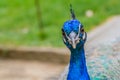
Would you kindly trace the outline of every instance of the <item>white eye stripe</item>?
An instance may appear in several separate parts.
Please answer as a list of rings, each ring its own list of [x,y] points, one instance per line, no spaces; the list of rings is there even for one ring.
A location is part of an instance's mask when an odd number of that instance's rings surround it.
[[[66,44],[66,40],[63,36],[63,40]]]
[[[84,32],[83,39],[85,42],[87,39],[87,34],[88,33]]]
[[[72,44],[72,41],[70,40],[67,41],[71,44]]]
[[[65,32],[65,37],[69,40],[71,40],[67,34]]]
[[[79,43],[80,42],[80,38],[79,37],[76,41],[76,43]]]
[[[79,24],[78,34],[77,34],[76,38],[79,38],[80,32],[80,26],[82,25]]]

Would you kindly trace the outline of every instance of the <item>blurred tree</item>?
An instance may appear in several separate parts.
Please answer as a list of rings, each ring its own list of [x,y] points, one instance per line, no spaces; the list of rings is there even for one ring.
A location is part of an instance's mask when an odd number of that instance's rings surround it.
[[[40,6],[40,1],[39,0],[35,0],[36,11],[37,15],[38,23],[40,34],[39,35],[41,40],[44,40],[46,37],[44,30],[44,27],[42,17]]]

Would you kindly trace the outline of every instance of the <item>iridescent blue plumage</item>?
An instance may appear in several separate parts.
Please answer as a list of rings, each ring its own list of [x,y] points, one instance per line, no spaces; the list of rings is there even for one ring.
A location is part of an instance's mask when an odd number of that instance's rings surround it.
[[[72,18],[72,20],[69,20],[64,23],[62,30],[63,36],[63,40],[66,46],[70,49],[71,53],[70,59],[69,72],[68,70],[67,80],[90,80],[87,70],[85,57],[84,48],[84,44],[86,40],[86,36],[87,37],[85,32],[84,31],[83,27],[79,20],[75,19],[75,15],[72,9],[72,7],[70,10]],[[85,37],[83,40],[83,35],[85,35]]]
[[[65,22],[63,26],[63,30],[68,34],[72,31],[76,32],[77,33],[79,29],[79,25],[81,25],[81,24],[78,20],[74,19],[75,20],[69,20]]]
[[[84,49],[82,46],[79,50],[77,49],[71,51],[70,63],[69,70],[67,78],[67,80],[90,80],[87,70],[85,58]]]
[[[69,35],[73,32],[76,34],[74,38],[76,38],[77,35],[80,35],[78,36],[79,40],[79,43],[76,43],[76,48],[73,48],[69,41],[64,42],[69,49],[70,49],[71,53],[70,61],[69,70],[67,78],[67,80],[90,80],[87,70],[85,58],[84,48],[84,44],[85,42],[83,38],[82,39],[84,32],[81,31],[83,27],[81,23],[79,22],[81,21],[79,21],[75,19],[76,20],[70,20],[65,22],[62,29],[63,29],[64,33],[69,37]],[[66,39],[67,41],[67,38]]]

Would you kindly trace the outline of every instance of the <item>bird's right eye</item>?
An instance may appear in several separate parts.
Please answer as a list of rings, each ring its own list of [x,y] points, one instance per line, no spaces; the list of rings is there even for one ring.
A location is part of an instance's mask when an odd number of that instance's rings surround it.
[[[65,33],[63,29],[62,30],[62,34],[65,38]]]

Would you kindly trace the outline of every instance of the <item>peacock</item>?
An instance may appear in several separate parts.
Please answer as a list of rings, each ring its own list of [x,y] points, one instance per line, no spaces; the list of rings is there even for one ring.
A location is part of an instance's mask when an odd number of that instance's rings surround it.
[[[59,79],[60,80],[120,80],[120,58],[119,51],[117,52],[114,51],[113,46],[102,45],[96,48],[97,50],[97,52],[95,53],[93,53],[89,56],[87,56],[87,62],[86,60],[84,48],[84,45],[87,39],[87,33],[86,33],[82,24],[79,20],[77,20],[71,5],[70,6],[70,11],[72,19],[67,21],[63,24],[62,31],[62,36],[64,44],[65,44],[70,51],[71,52],[69,65],[67,66]]]

